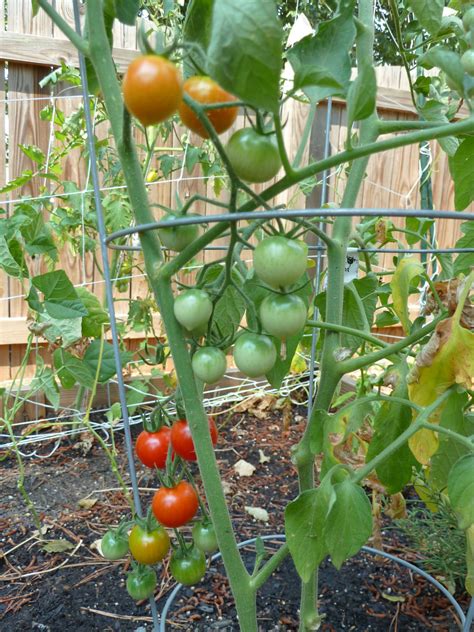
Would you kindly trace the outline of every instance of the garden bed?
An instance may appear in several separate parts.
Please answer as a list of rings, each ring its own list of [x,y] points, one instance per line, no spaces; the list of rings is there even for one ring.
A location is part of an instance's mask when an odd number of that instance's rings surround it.
[[[26,459],[26,487],[48,530],[46,535],[51,547],[66,549],[48,553],[34,534],[35,526],[16,489],[18,474],[16,462],[8,459],[2,462],[1,515],[1,551],[8,554],[0,560],[0,629],[19,631],[28,630],[89,632],[95,630],[151,630],[149,603],[136,605],[126,593],[124,581],[129,562],[109,562],[100,557],[94,544],[110,525],[129,514],[127,502],[110,471],[109,462],[96,444],[89,448],[78,440],[62,444],[48,459]],[[271,410],[270,403],[257,401],[245,411],[216,417],[222,425],[217,452],[234,523],[240,540],[267,534],[283,533],[283,508],[297,493],[295,471],[289,459],[289,448],[301,435],[304,408]],[[389,562],[362,553],[345,563],[339,573],[327,560],[321,572],[320,595],[321,612],[327,615],[322,630],[404,630],[458,630],[454,613],[446,598],[424,580]],[[228,632],[238,630],[229,590],[220,563],[214,563],[203,583],[192,589],[182,589],[171,608],[169,629],[192,631],[218,629]],[[259,598],[259,620],[262,631],[297,629],[299,584],[289,559],[264,587]],[[395,530],[384,530],[385,550],[417,562]],[[174,583],[165,564],[161,569],[157,603],[160,611]],[[144,468],[138,470],[144,508],[148,506],[156,483]],[[233,466],[241,458],[256,467],[252,476],[239,476]],[[255,521],[245,507],[263,508],[270,514],[267,522]],[[126,468],[122,433],[117,433],[117,443],[124,472]],[[251,564],[252,554],[250,547],[245,555]],[[467,596],[458,595],[462,604],[466,606]],[[48,453],[52,446],[43,446],[44,454]]]

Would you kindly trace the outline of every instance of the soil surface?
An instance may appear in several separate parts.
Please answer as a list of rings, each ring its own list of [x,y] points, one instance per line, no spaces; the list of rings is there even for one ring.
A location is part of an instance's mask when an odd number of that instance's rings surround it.
[[[111,470],[109,462],[101,447],[84,436],[63,442],[48,458],[25,458],[25,487],[46,530],[46,542],[39,540],[31,511],[25,505],[17,489],[19,472],[16,461],[7,456],[0,465],[0,631],[17,632],[35,630],[41,632],[152,631],[149,603],[134,603],[125,590],[125,580],[130,561],[108,562],[100,556],[95,545],[109,527],[130,514],[128,502]],[[239,540],[282,533],[284,506],[297,494],[297,480],[289,456],[289,447],[297,442],[303,427],[303,409],[275,409],[267,400],[257,400],[216,418],[220,431],[217,455],[233,520]],[[379,557],[360,552],[337,571],[327,559],[321,568],[319,594],[320,612],[326,616],[321,629],[325,631],[376,631],[405,632],[432,630],[447,632],[459,629],[454,610],[446,598],[422,578]],[[238,632],[236,613],[221,563],[217,561],[211,565],[204,581],[194,588],[181,588],[168,613],[166,630]],[[258,601],[259,623],[261,632],[297,631],[299,582],[291,560],[287,559],[262,589]],[[406,550],[403,540],[394,529],[382,530],[385,551],[419,563],[414,554]],[[154,474],[137,465],[142,507],[147,508],[157,484]],[[158,569],[159,583],[155,598],[160,613],[174,585],[166,563]],[[123,434],[119,431],[116,435],[117,459],[125,484],[129,485]],[[240,476],[233,467],[241,458],[256,468],[251,476]],[[246,507],[262,508],[268,512],[268,522],[257,521],[247,512]],[[35,444],[39,454],[48,455],[55,445]],[[251,567],[254,549],[250,546],[244,549],[244,559]],[[280,546],[276,539],[265,542],[269,551]],[[456,595],[466,610],[467,595]],[[135,437],[141,428],[135,426],[131,431]]]

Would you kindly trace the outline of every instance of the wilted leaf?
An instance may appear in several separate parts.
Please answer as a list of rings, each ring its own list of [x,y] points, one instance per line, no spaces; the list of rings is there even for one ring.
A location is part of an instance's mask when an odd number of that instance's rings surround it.
[[[89,509],[93,507],[98,501],[98,499],[96,498],[83,498],[78,501],[78,506],[82,508]]]
[[[234,469],[240,477],[247,477],[252,476],[256,469],[252,464],[242,459],[241,459],[234,464]]]
[[[50,553],[58,553],[68,551],[74,549],[74,544],[69,541],[65,539],[59,539],[53,540],[47,542],[42,548],[46,551]]]
[[[268,522],[269,518],[269,514],[268,513],[265,509],[257,507],[253,507],[245,506],[245,509],[249,515],[250,515],[257,520],[265,522]]]

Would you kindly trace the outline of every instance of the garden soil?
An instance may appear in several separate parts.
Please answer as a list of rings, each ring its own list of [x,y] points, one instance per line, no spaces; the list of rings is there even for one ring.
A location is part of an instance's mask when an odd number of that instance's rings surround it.
[[[99,555],[96,544],[109,526],[130,515],[128,503],[111,471],[109,462],[99,445],[85,434],[59,444],[34,444],[37,455],[25,459],[25,487],[46,530],[43,542],[38,536],[31,512],[24,504],[17,489],[19,472],[16,460],[7,454],[0,465],[0,630],[6,632],[36,631],[41,632],[104,632],[123,631],[150,632],[152,628],[149,604],[132,602],[125,589],[126,572],[130,567],[130,561],[108,562]],[[302,407],[275,407],[275,400],[258,398],[216,417],[221,432],[216,452],[238,540],[283,533],[284,506],[297,494],[296,474],[290,460],[290,448],[300,438],[304,420]],[[327,559],[320,573],[319,601],[321,613],[325,615],[321,631],[368,631],[407,632],[433,630],[447,632],[459,629],[453,609],[442,595],[422,578],[381,558],[362,553],[345,563],[339,573]],[[236,615],[222,565],[214,561],[202,583],[193,588],[183,588],[178,594],[168,614],[167,630],[185,632],[214,631],[237,632]],[[259,627],[262,632],[297,630],[299,584],[292,562],[287,559],[263,588],[258,601]],[[385,550],[416,563],[417,555],[407,549],[401,537],[384,518],[382,532]],[[174,584],[166,562],[159,570],[159,584],[155,598],[160,612]],[[157,483],[151,472],[140,466],[138,472],[143,507],[147,509]],[[115,434],[119,464],[125,483],[129,484],[122,432]],[[255,468],[249,477],[240,475],[234,466],[241,459]],[[267,510],[268,521],[257,520],[248,513],[248,507]],[[253,561],[253,548],[249,546],[242,551],[249,568]],[[265,543],[270,551],[280,546],[276,539]],[[457,595],[465,609],[468,595]],[[135,436],[140,431],[137,425],[132,430]]]

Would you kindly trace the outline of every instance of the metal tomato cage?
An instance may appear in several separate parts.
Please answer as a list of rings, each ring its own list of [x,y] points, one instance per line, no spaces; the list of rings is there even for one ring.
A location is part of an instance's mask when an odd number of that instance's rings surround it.
[[[392,209],[315,209],[258,211],[247,213],[226,213],[199,218],[193,217],[183,217],[171,222],[157,222],[133,227],[107,235],[101,203],[99,178],[96,163],[96,157],[86,69],[84,57],[79,52],[79,58],[83,98],[95,204],[96,208],[106,294],[110,317],[110,321],[119,395],[122,413],[128,465],[133,493],[135,511],[138,516],[143,516],[136,475],[124,379],[122,373],[110,269],[107,253],[108,248],[123,250],[141,250],[136,245],[117,245],[112,243],[118,238],[137,234],[162,227],[262,219],[287,219],[337,217],[346,216],[369,217],[416,217],[436,219],[474,220],[474,214],[447,211]],[[383,557],[407,568],[426,579],[446,596],[460,619],[460,631],[469,632],[474,618],[474,598],[470,601],[470,606],[466,615],[458,603],[445,587],[432,576],[416,566],[398,557],[374,548],[365,546],[361,549],[368,553]],[[150,605],[153,621],[154,632],[165,632],[167,615],[174,600],[182,587],[179,583],[170,594],[159,617],[154,599],[150,597]],[[474,248],[422,249],[384,249],[385,253],[423,254],[473,253]],[[315,353],[318,332],[313,329],[311,350],[308,409],[308,418],[311,412],[311,405],[314,399],[316,366]],[[319,281],[322,268],[322,254],[325,249],[318,238],[317,245],[309,248],[316,253],[315,291],[319,292]],[[329,137],[331,110],[331,103],[329,99],[326,125],[325,158],[329,153]],[[74,0],[73,5],[76,32],[81,33],[79,2]],[[327,173],[323,172],[322,201],[327,198]],[[262,536],[262,540],[284,540],[286,536],[279,534]],[[255,543],[257,537],[239,543],[239,548]],[[382,252],[379,248],[358,249],[358,252]],[[222,555],[218,553],[212,557],[212,561],[218,560]]]

